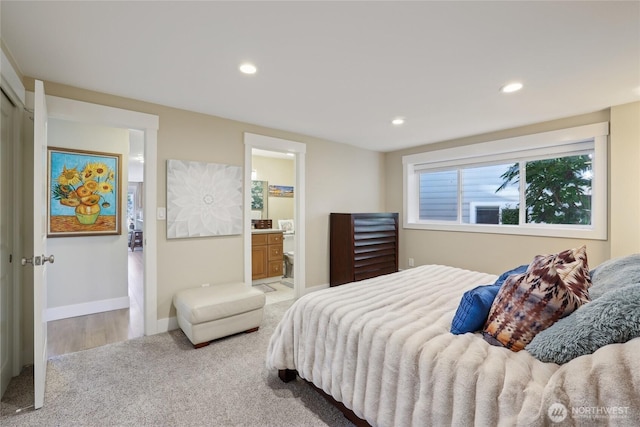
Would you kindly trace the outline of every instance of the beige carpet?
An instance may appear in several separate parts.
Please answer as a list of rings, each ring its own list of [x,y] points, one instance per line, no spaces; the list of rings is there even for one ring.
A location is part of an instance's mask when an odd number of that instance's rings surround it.
[[[48,366],[45,408],[36,411],[28,410],[16,415],[3,415],[0,419],[1,426],[114,426],[118,425],[159,426],[352,426],[341,413],[301,380],[285,384],[278,379],[277,372],[266,370],[264,362],[269,339],[277,323],[292,301],[287,301],[267,305],[262,326],[258,332],[238,335],[216,341],[208,346],[195,350],[180,330],[137,339],[52,358]],[[3,408],[12,402],[2,402]]]

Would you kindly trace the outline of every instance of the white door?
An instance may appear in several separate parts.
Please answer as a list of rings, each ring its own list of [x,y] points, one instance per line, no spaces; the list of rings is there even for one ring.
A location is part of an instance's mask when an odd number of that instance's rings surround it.
[[[46,262],[53,262],[53,256],[47,256],[47,229],[46,225],[47,217],[47,175],[47,111],[43,82],[36,80],[35,85],[34,116],[34,131],[33,174],[34,187],[33,200],[33,241],[34,255],[31,261],[33,268],[34,302],[34,380],[35,400],[34,405],[37,410],[44,405],[47,358],[47,324],[45,314],[47,300],[46,283]]]

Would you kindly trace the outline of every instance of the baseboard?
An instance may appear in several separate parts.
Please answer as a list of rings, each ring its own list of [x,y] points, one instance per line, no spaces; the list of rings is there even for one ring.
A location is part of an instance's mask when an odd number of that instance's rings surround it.
[[[168,318],[158,319],[157,324],[157,333],[167,332],[173,330],[178,329],[179,327],[177,319],[177,317],[172,317]]]
[[[303,295],[305,295],[309,293],[317,291],[331,287],[328,285],[330,284],[321,284],[323,285],[318,285],[311,287],[309,287],[303,290]]]
[[[51,321],[74,317],[92,314],[119,309],[129,308],[130,304],[129,296],[123,297],[89,302],[85,303],[49,308],[46,309],[46,321]]]

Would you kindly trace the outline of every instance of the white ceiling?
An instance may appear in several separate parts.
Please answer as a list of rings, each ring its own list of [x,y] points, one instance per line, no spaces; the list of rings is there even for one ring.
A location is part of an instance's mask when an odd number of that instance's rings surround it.
[[[1,1],[1,36],[23,75],[102,92],[291,131],[379,151],[387,151],[590,112],[640,99],[640,2],[513,2],[362,2],[110,2],[19,2]],[[500,86],[517,79],[526,85],[522,91],[507,96],[499,92]],[[259,72],[251,77],[238,72],[238,66],[244,61],[254,62]],[[389,122],[398,115],[406,118],[405,126],[395,127]]]

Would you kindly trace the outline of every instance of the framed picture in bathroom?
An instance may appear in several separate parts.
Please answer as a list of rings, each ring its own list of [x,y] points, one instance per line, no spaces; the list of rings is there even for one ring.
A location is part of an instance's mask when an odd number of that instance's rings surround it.
[[[294,186],[274,185],[268,185],[269,193],[269,197],[279,197],[294,198]]]
[[[264,181],[252,180],[251,193],[251,219],[264,219],[268,218],[268,182]]]
[[[294,232],[294,220],[292,219],[287,219],[283,220],[281,219],[279,220],[278,221],[278,228],[285,231],[283,232],[290,233]]]

